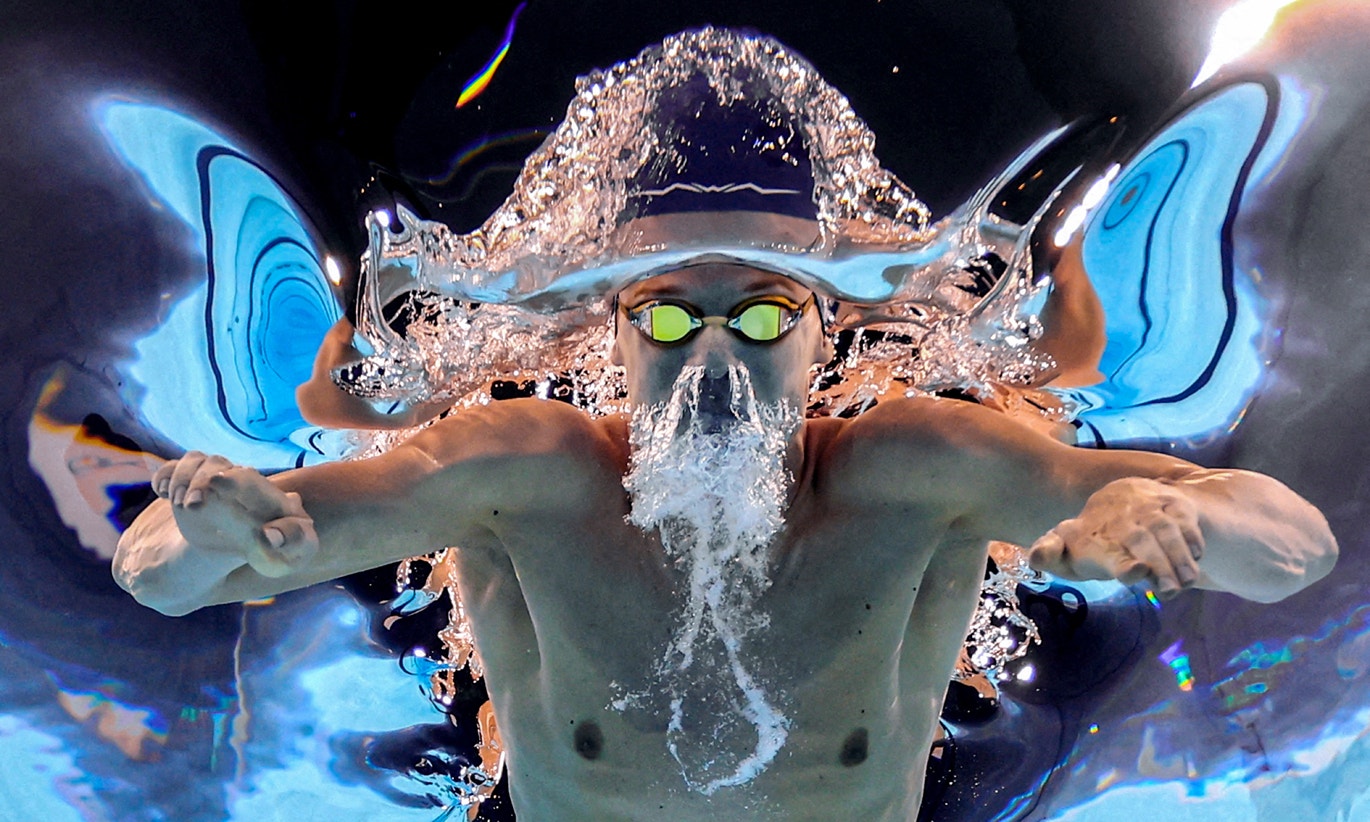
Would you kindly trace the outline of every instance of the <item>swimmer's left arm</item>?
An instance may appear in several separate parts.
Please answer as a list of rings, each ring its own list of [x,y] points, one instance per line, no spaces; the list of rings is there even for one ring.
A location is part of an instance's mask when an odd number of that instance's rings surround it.
[[[1188,587],[1227,591],[1260,602],[1277,602],[1329,574],[1337,558],[1338,546],[1323,515],[1313,506],[1272,477],[1242,470],[1211,470],[1165,455],[1140,451],[1083,449],[1064,445],[985,407],[958,401],[918,400],[883,404],[858,420],[866,434],[862,458],[869,476],[881,478],[869,494],[911,495],[941,509],[948,522],[984,537],[1031,547],[1031,559],[1035,567],[1069,579],[1118,579],[1128,584],[1147,580],[1158,593],[1171,594]]]
[[[1273,478],[1248,471],[1193,468],[1182,475],[1120,477],[1105,484],[1089,497],[1079,515],[1061,521],[1032,543],[1029,555],[1032,566],[1069,579],[1116,578],[1128,584],[1147,579],[1160,594],[1169,595],[1189,587],[1226,591],[1259,602],[1278,602],[1330,573],[1339,550],[1322,513]]]
[[[1189,587],[1226,591],[1259,602],[1276,602],[1327,576],[1335,563],[1339,548],[1322,513],[1275,478],[1249,471],[1207,469],[1170,456],[1140,451],[1084,449],[1066,446],[978,409],[962,422],[998,455],[976,473],[990,478],[988,491],[999,498],[979,514],[995,524],[991,536],[1029,546],[1032,566],[1069,579],[1116,579],[1129,584],[1146,580],[1159,594],[1170,595]]]

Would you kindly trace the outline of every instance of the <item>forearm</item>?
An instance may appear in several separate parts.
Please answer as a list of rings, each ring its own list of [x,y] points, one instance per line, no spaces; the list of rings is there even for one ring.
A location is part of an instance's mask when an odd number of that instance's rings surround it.
[[[262,598],[332,579],[436,548],[430,527],[442,509],[426,498],[420,485],[431,463],[421,453],[403,446],[379,458],[363,462],[333,463],[279,474],[269,480],[251,468],[235,467],[218,457],[189,456],[180,462],[197,461],[201,497],[192,502],[183,477],[177,490],[159,489],[160,498],[136,519],[121,539],[112,569],[117,582],[143,604],[171,615],[183,614],[208,605]]]
[[[1327,575],[1337,560],[1338,547],[1325,519],[1317,509],[1275,479],[1252,472],[1232,470],[1200,470],[1170,483],[1195,503],[1199,511],[1199,522],[1205,543],[1196,587],[1226,591],[1258,602],[1274,602],[1291,595]]]
[[[191,612],[211,600],[211,592],[222,584],[233,572],[247,565],[245,556],[196,549],[183,537],[167,500],[158,499],[139,515],[121,537],[112,564],[113,575],[117,583],[140,603],[168,615],[177,616]]]

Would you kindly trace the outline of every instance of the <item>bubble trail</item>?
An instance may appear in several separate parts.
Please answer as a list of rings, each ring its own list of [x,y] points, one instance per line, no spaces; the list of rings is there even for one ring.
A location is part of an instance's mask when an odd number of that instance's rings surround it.
[[[634,410],[632,429],[633,458],[624,483],[633,500],[628,522],[659,535],[666,556],[681,574],[681,602],[674,633],[646,689],[613,701],[619,710],[637,705],[650,692],[667,694],[671,710],[666,742],[690,788],[708,796],[725,787],[746,784],[768,768],[786,741],[790,721],[781,708],[785,694],[770,691],[748,657],[748,638],[770,623],[768,614],[758,605],[761,594],[769,587],[768,550],[784,524],[784,508],[791,480],[784,459],[801,419],[799,411],[786,401],[770,405],[757,401],[746,367],[732,366],[725,379],[711,380],[699,366],[683,369],[668,401]],[[705,694],[716,685],[726,692],[728,707],[722,711]]]

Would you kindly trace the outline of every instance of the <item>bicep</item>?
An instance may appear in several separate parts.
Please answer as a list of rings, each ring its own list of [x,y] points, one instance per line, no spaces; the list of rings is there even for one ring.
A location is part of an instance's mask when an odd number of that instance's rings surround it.
[[[319,541],[311,556],[282,576],[267,576],[241,561],[193,600],[191,607],[261,599],[431,552],[471,537],[479,528],[462,518],[463,505],[448,500],[442,505],[431,487],[437,472],[422,452],[404,445],[373,459],[324,464],[278,474],[269,479],[281,491],[298,494],[303,514]]]
[[[1130,476],[1175,480],[1198,470],[1196,465],[1165,455],[1139,451],[1087,449],[1066,445],[997,411],[973,403],[939,400],[896,405],[875,422],[876,435],[866,451],[880,466],[872,473],[880,477],[885,493],[912,495],[944,512],[944,518],[982,539],[1029,545],[1061,521],[1077,516],[1092,493],[1114,480]]]
[[[446,471],[421,449],[405,443],[386,453],[370,459],[329,463],[274,475],[270,480],[283,491],[298,493],[305,513],[312,521],[321,546],[317,557],[295,587],[341,576],[436,550],[459,540],[465,530],[476,527],[472,493],[463,493],[463,485],[476,486],[475,478],[464,479],[459,465]]]
[[[1196,465],[1167,455],[1133,450],[1098,450],[1069,446],[1026,430],[1006,430],[995,434],[1001,455],[978,468],[977,485],[972,489],[980,502],[973,517],[985,537],[1027,547],[1064,520],[1078,517],[1090,497],[1111,482],[1129,477],[1175,481],[1200,469]]]
[[[496,403],[489,408],[464,411],[429,427],[391,451],[371,459],[303,469],[272,478],[285,490],[299,492],[306,512],[315,520],[322,548],[339,545],[328,561],[347,572],[424,553],[487,535],[496,523],[521,513],[538,514],[559,506],[574,506],[591,483],[583,482],[595,461],[585,453],[597,450],[589,418],[561,403],[534,400]]]

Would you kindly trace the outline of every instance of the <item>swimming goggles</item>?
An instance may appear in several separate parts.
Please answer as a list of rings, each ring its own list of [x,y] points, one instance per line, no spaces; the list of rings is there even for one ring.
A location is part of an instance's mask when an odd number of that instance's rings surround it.
[[[662,345],[675,345],[687,343],[706,325],[717,325],[727,328],[742,340],[757,343],[769,343],[777,341],[792,329],[815,300],[813,293],[800,304],[782,295],[763,295],[743,301],[730,310],[726,316],[707,316],[697,307],[687,302],[670,299],[652,299],[624,309],[629,322],[650,340]]]

